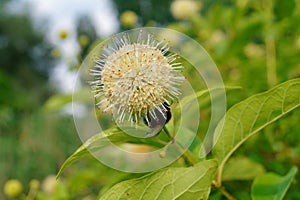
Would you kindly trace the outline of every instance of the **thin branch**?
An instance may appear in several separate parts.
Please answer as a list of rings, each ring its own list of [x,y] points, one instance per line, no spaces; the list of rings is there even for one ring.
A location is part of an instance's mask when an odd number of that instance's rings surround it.
[[[224,187],[220,186],[217,182],[213,181],[212,184],[212,186],[219,190],[227,199],[232,200],[236,200],[236,198],[231,195]]]
[[[188,149],[186,150],[182,149],[182,147],[177,143],[176,142],[174,136],[171,136],[167,128],[164,125],[164,128],[163,128],[165,132],[168,136],[170,140],[169,142],[166,142],[159,139],[157,139],[157,142],[161,144],[165,145],[165,148],[168,148],[169,145],[174,144],[175,146],[179,151],[182,155],[185,161],[191,165],[193,166],[197,163],[193,159],[189,154],[191,154],[189,150]]]
[[[171,140],[173,144],[174,142],[174,134],[172,137],[171,135],[165,125],[164,128],[163,126],[164,131],[170,140],[170,142]]]

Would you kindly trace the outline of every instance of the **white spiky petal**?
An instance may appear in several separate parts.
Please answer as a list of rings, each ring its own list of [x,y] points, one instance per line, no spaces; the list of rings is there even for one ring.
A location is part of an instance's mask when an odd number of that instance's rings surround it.
[[[154,108],[163,113],[163,108],[162,104],[175,97],[179,94],[178,84],[184,79],[176,69],[181,68],[180,63],[174,63],[176,57],[172,54],[165,55],[169,48],[161,42],[157,42],[148,35],[148,39],[145,43],[139,40],[135,43],[131,44],[128,36],[123,36],[123,38],[115,40],[115,44],[116,49],[109,48],[105,48],[106,54],[101,57],[103,58],[96,61],[97,65],[95,69],[90,71],[97,79],[93,82],[95,95],[96,99],[100,99],[97,104],[101,110],[111,112],[114,114],[117,121],[123,122],[127,115],[128,121],[137,122],[140,117],[145,116],[148,112],[155,117]],[[163,45],[162,47],[158,46]]]

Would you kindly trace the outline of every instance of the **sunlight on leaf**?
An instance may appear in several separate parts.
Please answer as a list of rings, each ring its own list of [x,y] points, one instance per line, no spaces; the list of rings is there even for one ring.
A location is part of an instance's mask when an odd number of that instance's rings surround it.
[[[209,193],[210,193],[212,178],[213,180],[217,167],[217,162],[214,160],[207,160],[197,164],[193,167],[184,168],[184,167],[177,168],[171,167],[151,173],[142,177],[137,179],[133,179],[122,182],[114,186],[101,197],[100,200],[113,199],[117,200],[122,199],[132,199],[130,200],[141,199],[153,200],[162,199],[208,199]]]
[[[105,131],[101,133],[94,135],[93,137],[88,140],[81,146],[64,162],[59,171],[57,175],[57,179],[59,177],[65,169],[67,167],[84,156],[91,153],[89,151],[95,152],[99,149],[103,148],[111,144],[112,143],[127,143],[125,142],[131,143],[148,144],[154,146],[155,146],[155,144],[151,138],[146,139],[142,138],[133,137],[129,135],[128,135],[121,130],[116,128],[112,128]]]
[[[230,109],[215,130],[215,145],[213,149],[213,157],[220,161],[220,167],[218,180],[220,181],[220,177],[225,163],[237,148],[249,138],[273,122],[281,118],[286,114],[299,107],[300,105],[300,79],[294,79],[281,84],[266,92],[255,95],[235,105]],[[225,120],[224,126],[220,127],[219,125],[223,125],[223,120]]]
[[[282,200],[287,191],[297,172],[297,168],[293,167],[288,173],[288,174],[284,176],[280,176],[276,174],[272,173],[267,173],[257,177],[254,181],[252,187],[252,199],[255,200]]]

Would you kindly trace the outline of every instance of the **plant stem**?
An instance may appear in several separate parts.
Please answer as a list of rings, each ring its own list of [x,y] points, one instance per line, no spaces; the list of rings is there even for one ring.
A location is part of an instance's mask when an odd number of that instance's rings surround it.
[[[185,152],[180,145],[176,143],[176,142],[175,140],[174,144],[179,151],[181,152],[183,157],[184,157],[185,161],[186,161],[193,166],[196,164],[196,163],[189,154],[190,154],[190,151],[187,149]]]
[[[196,164],[196,160],[195,162],[194,159],[188,154],[192,154],[191,153],[187,148],[187,150],[183,150],[181,146],[177,143],[176,142],[174,136],[171,136],[167,128],[164,125],[164,128],[163,128],[165,132],[168,136],[170,140],[171,141],[167,142],[157,139],[157,143],[158,142],[161,144],[165,145],[166,149],[170,144],[174,144],[177,149],[178,149],[181,154],[182,152],[182,155],[185,161],[191,165],[194,166]]]
[[[168,137],[172,142],[173,144],[174,140],[174,137],[172,136],[171,135],[165,125],[163,128]]]
[[[231,195],[225,188],[220,185],[218,184],[220,183],[218,183],[214,181],[213,180],[212,186],[218,189],[227,199],[232,200],[236,200],[236,198]]]
[[[34,200],[37,192],[36,189],[34,189],[30,188],[28,195],[23,199],[26,200]]]
[[[269,37],[265,39],[266,51],[266,61],[267,75],[267,79],[269,87],[271,87],[277,84],[278,80],[277,81],[276,63],[276,48],[274,36],[269,36]]]
[[[234,198],[227,190],[226,191],[224,187],[221,187],[217,189],[224,195],[224,196],[230,200],[236,200],[235,196]]]

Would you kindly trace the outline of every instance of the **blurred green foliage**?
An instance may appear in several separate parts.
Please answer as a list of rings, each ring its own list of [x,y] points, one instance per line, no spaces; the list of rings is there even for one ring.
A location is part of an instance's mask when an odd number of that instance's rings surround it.
[[[49,174],[55,174],[60,165],[64,161],[66,154],[70,154],[79,143],[72,119],[63,115],[51,114],[46,114],[42,112],[42,107],[45,101],[55,93],[54,87],[49,84],[49,73],[53,68],[55,61],[50,54],[52,47],[47,41],[43,29],[38,29],[34,26],[29,11],[25,9],[20,13],[15,14],[8,11],[6,8],[8,1],[1,1],[0,10],[0,185],[1,189],[0,194],[0,199],[4,199],[3,192],[3,184],[9,179],[19,179],[24,185],[24,192],[28,191],[30,180],[35,178],[41,180]]]
[[[266,0],[262,1],[250,0],[202,0],[194,0],[202,5],[198,12],[185,19],[176,19],[170,8],[174,1],[141,0],[133,1],[114,0],[118,18],[124,12],[129,10],[135,12],[138,18],[138,23],[131,28],[142,26],[160,26],[176,30],[186,34],[202,44],[217,64],[226,85],[234,85],[241,86],[243,90],[230,91],[227,97],[229,107],[247,97],[253,94],[266,90],[279,83],[300,76],[300,0]],[[29,185],[30,179],[37,179],[42,182],[48,175],[56,174],[61,164],[80,144],[72,119],[59,110],[45,112],[44,105],[48,99],[61,96],[63,100],[56,100],[62,106],[70,102],[69,96],[59,94],[49,82],[49,73],[60,57],[50,57],[54,47],[46,40],[44,30],[34,27],[28,11],[16,14],[9,13],[4,7],[9,0],[1,0],[0,5],[0,187],[9,179],[18,179],[24,184],[24,193],[29,194],[32,189]],[[299,108],[286,118],[267,127],[259,136],[255,136],[235,153],[240,156],[246,157],[263,165],[266,171],[272,171],[283,175],[294,165],[300,167]],[[40,188],[36,191],[37,199],[82,199],[87,196],[91,199],[96,199],[99,193],[115,183],[133,176],[141,176],[122,173],[108,168],[89,158],[69,168],[53,191],[47,192],[42,183]],[[94,27],[88,17],[84,16],[78,19],[76,34],[80,48],[76,63],[68,64],[71,70],[78,69],[78,65],[97,41],[105,38],[98,38]],[[223,184],[237,199],[250,199],[249,192],[252,181],[228,181]],[[209,105],[201,105],[201,120],[200,133],[205,133],[210,117]],[[300,199],[299,182],[295,181],[285,199]],[[224,199],[218,191],[213,190],[212,194],[215,199]],[[120,31],[130,28],[120,24]],[[5,198],[0,191],[0,199]],[[296,180],[300,180],[298,174]]]
[[[139,25],[141,26],[150,25],[154,26],[155,25],[164,26],[173,21],[174,21],[174,19],[169,9],[171,4],[172,0],[163,0],[165,1],[157,0],[148,0],[128,1],[125,3],[121,0],[113,0],[113,1],[118,12],[117,14],[118,18],[124,11],[130,10],[136,13],[139,17]],[[127,28],[123,26],[122,25],[121,23],[121,27],[123,30]]]

